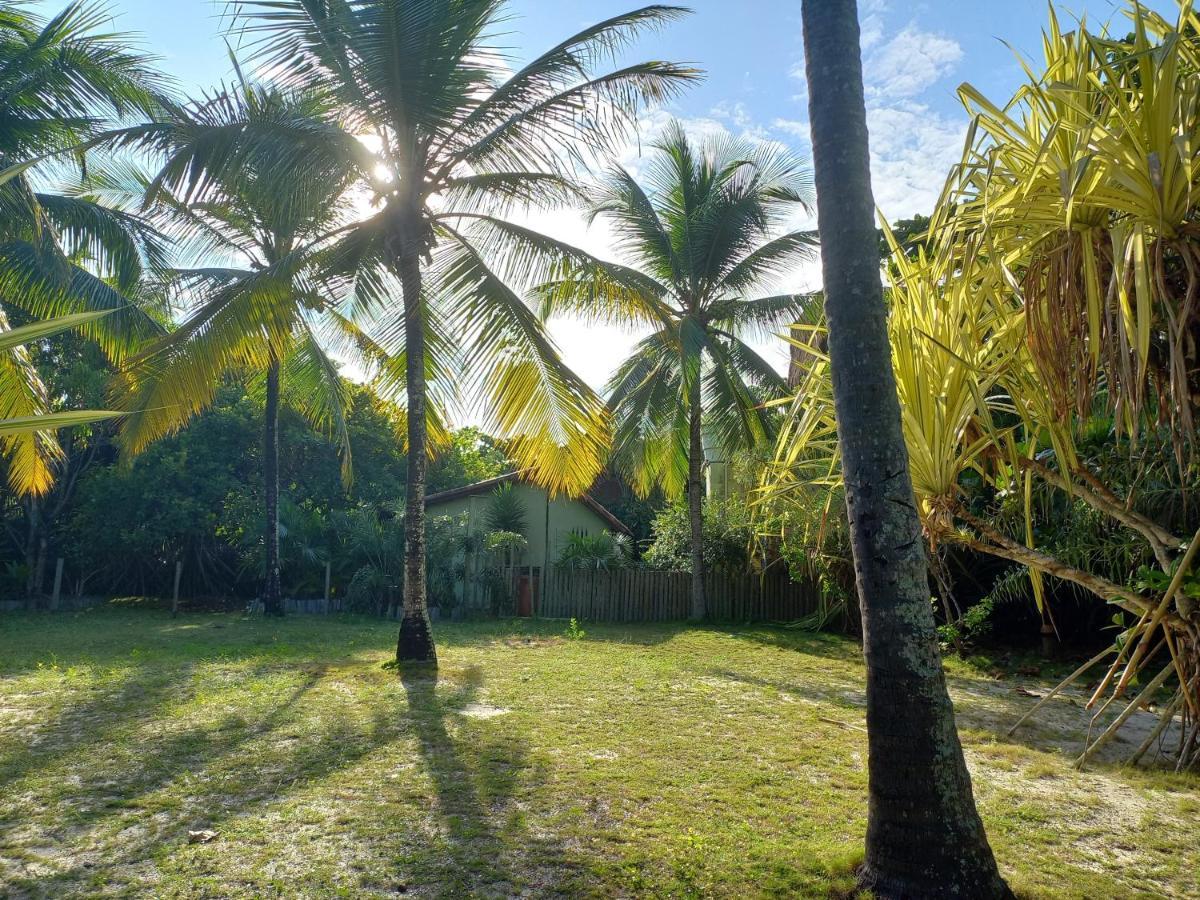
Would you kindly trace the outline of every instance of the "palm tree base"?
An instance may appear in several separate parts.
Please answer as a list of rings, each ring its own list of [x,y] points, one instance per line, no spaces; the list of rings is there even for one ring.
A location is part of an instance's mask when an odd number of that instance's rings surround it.
[[[398,638],[396,659],[399,667],[405,672],[419,669],[437,671],[437,654],[427,614],[423,611],[415,615],[406,614],[402,619]]]
[[[989,860],[978,873],[963,871],[963,867],[934,875],[931,879],[918,882],[885,874],[865,862],[857,871],[857,889],[879,900],[908,900],[912,898],[927,898],[933,900],[970,897],[979,900],[1012,900],[1015,896],[997,872],[993,863]]]

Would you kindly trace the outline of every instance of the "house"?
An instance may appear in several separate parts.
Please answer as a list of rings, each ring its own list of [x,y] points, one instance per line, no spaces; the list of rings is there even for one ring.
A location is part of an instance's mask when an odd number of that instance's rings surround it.
[[[519,558],[519,569],[529,581],[521,590],[536,591],[536,582],[545,567],[556,563],[571,533],[592,535],[608,532],[630,535],[628,527],[588,493],[578,497],[551,496],[546,489],[527,483],[518,472],[509,474],[426,496],[426,508],[428,517],[451,516],[466,516],[468,533],[481,539],[491,530],[488,523],[489,507],[498,488],[510,483],[524,510],[525,524],[522,533],[528,543]],[[464,586],[462,596],[468,608],[483,604],[477,592]],[[479,559],[468,559],[465,564],[468,583],[472,581]]]

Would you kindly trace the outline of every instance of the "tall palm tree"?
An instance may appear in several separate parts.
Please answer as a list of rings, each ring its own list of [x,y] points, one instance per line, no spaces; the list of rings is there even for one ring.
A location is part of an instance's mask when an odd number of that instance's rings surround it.
[[[880,897],[1007,897],[1012,895],[1000,876],[975,805],[941,665],[929,596],[927,562],[915,503],[888,338],[874,223],[856,0],[804,0],[802,12],[833,391],[854,560],[862,614],[867,675],[867,714],[869,757],[868,829],[861,883]]]
[[[780,233],[790,215],[809,206],[812,184],[801,160],[779,146],[719,137],[695,146],[677,121],[657,140],[647,169],[645,189],[625,168],[612,168],[592,198],[591,217],[608,220],[631,267],[590,262],[576,265],[562,277],[539,287],[545,315],[560,311],[653,329],[615,373],[607,389],[615,418],[615,458],[643,493],[658,485],[675,494],[686,484],[690,520],[693,618],[705,617],[703,554],[703,428],[728,450],[762,445],[772,428],[761,403],[786,394],[786,380],[742,339],[787,325],[801,314],[807,298],[793,294],[757,296],[794,263],[815,253],[815,236],[802,230]]]
[[[163,81],[121,35],[98,31],[109,17],[99,3],[73,2],[48,19],[31,12],[25,3],[0,2],[0,328],[57,328],[65,320],[98,343],[111,361],[117,362],[140,343],[162,331],[158,320],[142,308],[142,275],[162,265],[164,249],[160,236],[140,217],[105,206],[87,191],[54,189],[75,179],[65,159],[79,160],[103,128],[132,117],[141,117],[157,109]],[[56,411],[18,336],[0,355],[0,415],[10,420],[0,431],[0,451],[7,459],[8,485],[22,500],[26,521],[27,588],[31,597],[39,591],[48,526],[43,507],[62,456],[56,429],[84,422],[71,411]]]
[[[358,332],[338,312],[342,284],[319,278],[323,251],[351,211],[346,192],[353,175],[340,155],[309,156],[303,169],[293,170],[260,143],[247,153],[237,137],[255,129],[273,127],[285,132],[321,126],[330,112],[328,101],[316,93],[290,93],[242,81],[240,85],[186,106],[173,105],[153,125],[156,146],[167,154],[158,176],[148,185],[147,200],[157,205],[165,228],[195,261],[194,266],[170,271],[169,286],[190,305],[181,325],[130,360],[123,377],[124,404],[130,411],[120,438],[126,451],[137,454],[157,438],[173,432],[212,403],[222,380],[231,375],[248,377],[265,392],[264,456],[266,573],[262,600],[267,615],[282,615],[279,545],[279,408],[284,399],[318,428],[333,431],[341,447],[344,479],[350,479],[351,461],[345,418],[350,399],[347,385],[325,343],[331,338],[344,353],[357,349]],[[213,166],[187,198],[172,195],[163,187],[177,165],[194,163],[196,146],[215,146],[237,157],[237,166]]]
[[[691,68],[655,61],[627,65],[596,75],[594,69],[621,52],[640,31],[662,25],[684,13],[677,7],[651,6],[587,27],[511,74],[497,30],[506,6],[499,0],[231,0],[259,63],[291,89],[328,89],[336,98],[353,131],[372,151],[372,161],[358,170],[378,210],[340,241],[343,267],[360,275],[355,293],[364,308],[387,309],[388,279],[399,280],[403,311],[382,327],[396,351],[389,376],[407,395],[408,470],[404,517],[406,545],[404,608],[397,648],[398,662],[437,665],[426,605],[425,564],[425,489],[428,415],[444,406],[444,395],[456,382],[485,397],[484,411],[495,431],[514,439],[512,451],[533,476],[556,490],[584,491],[600,470],[605,443],[603,405],[563,365],[537,319],[513,287],[543,265],[570,255],[571,249],[503,217],[515,208],[555,205],[575,196],[574,169],[589,152],[610,148],[621,138],[639,101],[664,99],[698,73]]]
[[[130,115],[143,115],[157,108],[161,80],[119,35],[95,33],[106,17],[100,5],[76,1],[46,20],[30,12],[25,4],[0,2],[0,297],[0,332],[11,325],[61,330],[46,321],[62,318],[99,342],[114,361],[160,329],[155,320],[129,301],[128,296],[138,292],[144,269],[163,263],[163,241],[143,219],[102,205],[86,192],[55,192],[48,187],[69,177],[60,156],[81,149],[107,125]],[[10,488],[35,498],[51,486],[56,446],[53,430],[13,426],[0,433],[0,451],[10,458],[8,473]],[[17,342],[0,355],[4,417],[26,421],[49,412],[44,389]],[[43,426],[66,420],[41,418]]]

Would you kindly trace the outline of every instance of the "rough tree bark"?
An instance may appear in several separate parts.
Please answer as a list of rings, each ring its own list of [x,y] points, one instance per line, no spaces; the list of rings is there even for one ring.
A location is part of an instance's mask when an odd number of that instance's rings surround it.
[[[703,517],[704,486],[703,481],[702,400],[701,387],[698,376],[691,390],[689,409],[689,444],[688,505],[690,532],[690,547],[692,578],[692,605],[691,618],[698,621],[706,618],[707,610],[704,582],[705,571]]]
[[[266,375],[265,421],[264,434],[264,464],[266,523],[266,572],[263,593],[264,615],[280,617],[284,614],[281,593],[279,546],[279,443],[278,430],[280,387],[280,362],[273,354]]]
[[[865,861],[860,873],[861,886],[884,898],[999,898],[1012,896],[1001,878],[975,805],[938,651],[928,585],[928,567],[912,490],[888,339],[878,260],[855,0],[803,0],[802,12],[820,239],[835,405],[854,560],[862,614],[867,681],[869,803]]]
[[[403,295],[405,331],[407,418],[407,471],[405,516],[405,569],[402,614],[397,646],[397,663],[402,667],[424,667],[436,669],[437,657],[427,608],[425,514],[427,450],[426,396],[424,366],[426,347],[421,293],[422,283],[419,249],[412,237],[414,228],[402,228],[397,265]]]

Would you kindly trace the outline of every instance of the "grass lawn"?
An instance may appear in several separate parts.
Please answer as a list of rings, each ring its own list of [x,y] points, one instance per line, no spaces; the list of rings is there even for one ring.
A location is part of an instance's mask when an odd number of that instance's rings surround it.
[[[155,611],[101,609],[70,615],[0,615],[0,897],[746,896],[843,894],[851,887],[865,827],[863,669],[856,645],[843,639],[761,627],[587,626],[583,640],[566,640],[562,623],[521,621],[439,626],[442,679],[407,686],[381,665],[391,654],[395,626],[365,619],[293,618],[277,623],[226,615],[169,616]],[[1016,688],[1044,689],[1046,683],[1030,678],[996,680],[955,662],[951,682],[980,805],[1004,873],[1023,897],[1199,896],[1200,780],[1101,764],[1080,775],[1071,769],[1081,715],[1068,699],[1012,740],[1002,731],[1031,701]],[[189,843],[188,831],[216,831],[210,843]]]

